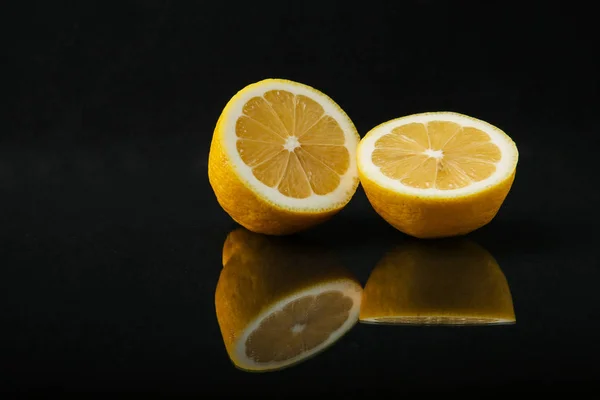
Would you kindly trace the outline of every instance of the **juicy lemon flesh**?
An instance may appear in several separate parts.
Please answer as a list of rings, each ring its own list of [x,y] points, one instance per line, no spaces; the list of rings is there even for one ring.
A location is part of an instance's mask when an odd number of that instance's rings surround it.
[[[328,291],[314,296],[308,295],[293,301],[263,320],[256,330],[250,334],[245,344],[247,357],[258,363],[282,362],[299,356],[312,350],[324,342],[347,321],[353,302],[351,298],[338,291]]]
[[[471,127],[464,127],[454,122],[446,121],[431,121],[427,123],[410,123],[397,127],[377,140],[372,155],[372,162],[381,169],[382,174],[413,188],[449,190],[461,188],[490,177],[496,171],[496,164],[501,158],[501,151],[484,131]]]
[[[236,121],[237,150],[243,162],[252,169],[253,175],[266,186],[274,188],[285,196],[302,199],[315,195],[324,195],[332,192],[340,185],[341,177],[350,167],[350,156],[345,144],[344,133],[336,120],[327,114],[319,103],[304,95],[296,95],[284,90],[271,90],[260,96],[253,97],[243,105],[243,113]]]

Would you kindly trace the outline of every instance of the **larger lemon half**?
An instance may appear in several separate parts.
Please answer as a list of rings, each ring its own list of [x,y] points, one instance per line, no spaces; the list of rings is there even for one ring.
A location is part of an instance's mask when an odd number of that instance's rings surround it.
[[[218,201],[225,211],[238,223],[254,232],[279,235],[297,232],[324,221],[343,208],[353,196],[358,184],[358,174],[356,164],[356,149],[359,137],[353,123],[340,107],[330,98],[314,88],[295,82],[279,79],[268,79],[247,86],[235,95],[224,108],[215,129],[209,155],[209,179]]]

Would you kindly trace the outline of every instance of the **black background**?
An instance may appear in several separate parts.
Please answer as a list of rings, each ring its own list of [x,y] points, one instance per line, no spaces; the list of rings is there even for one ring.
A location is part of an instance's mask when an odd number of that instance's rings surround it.
[[[131,1],[13,2],[2,6],[4,53],[2,137],[0,143],[0,383],[5,392],[53,394],[65,391],[179,394],[271,394],[334,392],[376,396],[384,392],[471,391],[589,389],[598,381],[600,303],[597,296],[600,278],[597,236],[599,193],[597,171],[598,60],[593,13],[586,9],[543,3],[413,1],[381,3],[373,2],[231,2]],[[245,85],[269,77],[287,78],[314,86],[331,96],[351,116],[361,135],[383,121],[417,112],[447,110],[475,116],[503,128],[519,145],[520,159],[515,185],[495,221],[469,236],[489,250],[499,262],[510,284],[518,322],[515,326],[468,328],[375,327],[359,325],[323,355],[283,372],[254,375],[236,370],[227,358],[214,313],[214,292],[221,266],[221,247],[228,232],[237,227],[217,204],[207,179],[207,154],[214,125],[225,102]],[[306,233],[335,249],[363,283],[388,247],[405,239],[374,214],[360,188],[350,205],[334,219]]]

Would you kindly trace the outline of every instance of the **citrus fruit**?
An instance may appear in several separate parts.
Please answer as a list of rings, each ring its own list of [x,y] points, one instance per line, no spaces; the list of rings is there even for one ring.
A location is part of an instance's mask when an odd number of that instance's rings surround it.
[[[209,180],[219,204],[236,222],[254,232],[276,235],[290,234],[308,228],[324,221],[343,208],[354,194],[358,185],[358,174],[356,164],[356,148],[360,139],[352,121],[334,101],[319,91],[306,85],[284,79],[267,79],[247,86],[233,96],[222,111],[214,131],[209,153],[208,170]]]
[[[241,228],[229,234],[224,247],[223,258],[226,262],[221,272],[215,294],[216,313],[226,350],[234,365],[241,369],[251,371],[268,371],[281,369],[305,360],[333,344],[357,322],[361,298],[362,288],[355,278],[335,261],[334,257],[323,252],[318,247],[300,243],[293,244],[276,237],[263,236]]]
[[[489,252],[470,240],[460,238],[437,241],[411,241],[397,247],[386,254],[371,273],[364,288],[359,320],[364,323],[383,324],[424,324],[467,325],[508,324],[516,322],[511,295],[507,281],[497,262]]]
[[[361,140],[357,152],[360,179],[366,194],[376,212],[398,230],[418,238],[438,238],[466,234],[488,223],[494,218],[505,199],[513,183],[518,159],[518,151],[516,145],[503,131],[488,123],[465,115],[448,112],[433,112],[407,116],[389,121],[374,128]]]

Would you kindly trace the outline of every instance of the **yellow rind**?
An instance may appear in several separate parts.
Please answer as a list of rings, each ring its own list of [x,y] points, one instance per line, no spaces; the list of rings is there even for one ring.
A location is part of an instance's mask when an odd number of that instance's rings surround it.
[[[362,173],[359,165],[359,172],[362,184],[368,199],[376,212],[393,227],[411,236],[422,239],[458,236],[469,233],[489,223],[496,216],[508,193],[514,180],[515,172],[502,182],[484,191],[461,197],[439,199],[424,197],[418,197],[394,192],[380,186]]]

